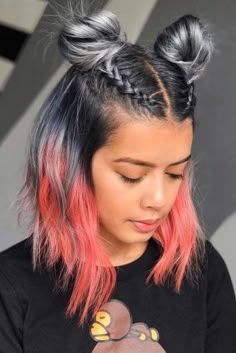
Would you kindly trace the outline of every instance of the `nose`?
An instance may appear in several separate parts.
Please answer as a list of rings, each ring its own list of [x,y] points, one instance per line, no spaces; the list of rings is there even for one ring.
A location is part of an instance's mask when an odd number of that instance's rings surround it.
[[[141,203],[143,208],[152,208],[158,210],[158,211],[162,209],[166,205],[167,201],[167,192],[166,188],[164,184],[164,180],[162,178],[158,178],[158,180],[154,182],[144,191]]]

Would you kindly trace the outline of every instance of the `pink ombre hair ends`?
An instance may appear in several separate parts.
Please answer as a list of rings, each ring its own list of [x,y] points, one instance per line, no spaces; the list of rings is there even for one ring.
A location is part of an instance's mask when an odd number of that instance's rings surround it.
[[[72,65],[52,91],[37,115],[30,138],[25,182],[18,195],[18,222],[29,214],[30,218],[27,227],[27,236],[32,235],[32,261],[34,270],[44,263],[50,270],[60,262],[61,271],[56,284],[66,291],[72,285],[70,300],[65,313],[70,317],[79,311],[79,321],[82,325],[89,315],[94,315],[97,311],[111,296],[116,284],[116,270],[101,247],[99,240],[98,228],[99,222],[91,174],[91,163],[94,153],[108,142],[110,136],[122,122],[122,118],[111,113],[114,106],[121,107],[128,112],[135,112],[136,119],[159,119],[165,121],[171,117],[180,123],[186,119],[192,119],[194,129],[195,125],[194,110],[196,99],[194,92],[194,80],[199,77],[209,60],[212,49],[212,41],[207,29],[196,17],[189,15],[184,16],[162,31],[156,38],[153,49],[148,49],[140,45],[128,43],[127,38],[120,35],[120,24],[115,15],[107,11],[100,11],[88,16],[82,12],[77,14],[78,8],[63,18],[63,26],[58,35],[58,44],[62,54]],[[204,256],[205,246],[204,234],[193,203],[193,164],[191,160],[187,166],[174,204],[167,217],[152,236],[162,247],[162,253],[146,280],[153,280],[156,285],[164,285],[170,277],[173,281],[173,288],[179,293],[184,277],[197,285],[200,274],[201,260]]]

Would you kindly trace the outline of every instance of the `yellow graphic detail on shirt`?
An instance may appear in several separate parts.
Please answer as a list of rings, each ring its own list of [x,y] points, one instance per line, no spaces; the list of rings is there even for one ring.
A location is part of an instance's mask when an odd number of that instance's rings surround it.
[[[117,353],[167,353],[158,342],[159,340],[159,331],[155,328],[150,328],[144,323],[133,323],[131,315],[129,310],[123,302],[116,300],[111,300],[103,305],[97,313],[94,321],[90,327],[90,334],[94,341],[98,342],[94,348],[92,353],[108,353],[112,352]]]

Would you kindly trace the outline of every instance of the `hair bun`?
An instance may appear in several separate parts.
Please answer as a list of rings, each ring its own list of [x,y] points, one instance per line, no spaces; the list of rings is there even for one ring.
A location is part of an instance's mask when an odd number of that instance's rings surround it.
[[[205,68],[206,65],[210,59],[213,49],[213,42],[212,37],[207,28],[207,25],[200,22],[198,18],[191,15],[185,15],[169,26],[164,29],[157,38],[154,45],[155,54],[163,56],[167,60],[178,65],[185,73],[187,83],[190,84],[199,77]]]
[[[73,10],[69,16],[63,18],[63,27],[58,37],[58,45],[62,54],[70,63],[78,65],[82,71],[87,71],[102,63],[103,61],[111,59],[119,50],[122,46],[123,43],[120,37],[120,31],[121,31],[119,22],[116,16],[111,12],[103,10],[96,13],[90,16],[84,16]]]

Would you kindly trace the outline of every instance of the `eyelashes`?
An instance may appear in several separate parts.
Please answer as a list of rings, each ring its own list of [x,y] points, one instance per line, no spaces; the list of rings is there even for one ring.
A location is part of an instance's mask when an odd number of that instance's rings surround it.
[[[120,174],[121,179],[125,182],[128,183],[134,184],[138,183],[142,181],[143,177],[135,179],[132,179],[124,176]],[[181,174],[166,174],[173,180],[182,180],[184,176]]]

